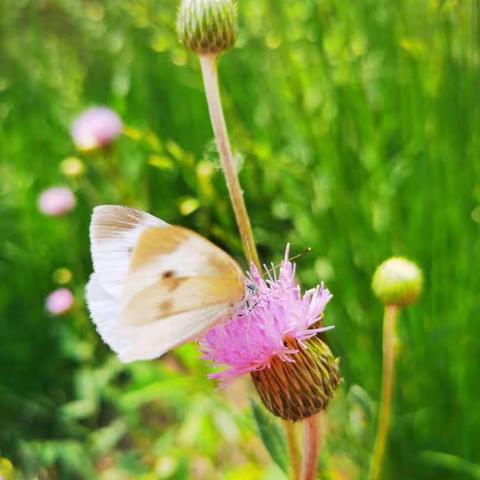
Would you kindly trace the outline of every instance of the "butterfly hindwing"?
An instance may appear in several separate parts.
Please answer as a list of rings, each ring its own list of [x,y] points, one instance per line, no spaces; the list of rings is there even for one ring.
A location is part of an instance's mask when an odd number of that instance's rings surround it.
[[[147,213],[121,206],[104,205],[95,208],[92,217],[90,229],[91,250],[95,273],[98,275],[98,279],[106,291],[118,299],[121,295],[128,273],[131,255],[141,234],[146,228],[167,226],[165,222]]]
[[[118,319],[120,311],[120,305],[118,301],[104,289],[98,279],[97,274],[93,273],[90,278],[86,288],[86,298],[89,312],[98,332],[105,343],[106,343],[118,354],[125,344],[118,340],[116,333],[116,320]]]
[[[114,334],[116,344],[126,344],[118,353],[120,360],[124,362],[157,358],[174,348],[188,342],[197,340],[208,331],[212,324],[212,319],[227,319],[232,312],[230,305],[214,305],[189,312],[180,313],[146,325],[134,326],[122,324],[117,325]]]

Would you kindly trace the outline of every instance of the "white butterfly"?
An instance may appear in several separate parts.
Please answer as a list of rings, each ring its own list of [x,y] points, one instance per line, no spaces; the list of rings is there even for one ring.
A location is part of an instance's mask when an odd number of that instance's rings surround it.
[[[99,206],[94,209],[90,227],[91,250],[94,269],[86,289],[86,297],[91,316],[101,337],[118,355],[121,361],[126,362],[156,358],[175,347],[199,338],[211,328],[229,318],[244,298],[245,288],[244,276],[238,264],[226,253],[206,239],[190,230],[177,226],[172,226],[149,214],[122,206]]]

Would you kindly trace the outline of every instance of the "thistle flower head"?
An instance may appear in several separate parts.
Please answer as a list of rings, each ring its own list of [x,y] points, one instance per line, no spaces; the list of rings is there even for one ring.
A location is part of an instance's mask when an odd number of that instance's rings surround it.
[[[219,54],[233,47],[236,39],[236,4],[231,0],[183,0],[180,6],[177,21],[177,29],[180,41],[188,48],[200,55],[214,54]]]
[[[107,146],[113,142],[121,133],[123,129],[122,121],[116,113],[108,108],[104,107],[93,107],[82,112],[74,121],[71,127],[71,136],[77,148],[82,151],[93,151]]]
[[[389,305],[406,306],[412,303],[417,299],[421,292],[423,284],[423,276],[421,270],[414,262],[402,257],[392,257],[381,264],[375,272],[372,281],[372,288],[375,294],[384,304]]]
[[[45,302],[45,308],[47,312],[54,316],[59,316],[69,312],[72,308],[74,303],[74,298],[72,293],[69,289],[65,288],[61,288],[56,290],[49,294]]]
[[[38,208],[44,215],[55,217],[64,215],[70,212],[76,206],[76,200],[72,191],[66,187],[52,187],[42,192],[38,199]]]
[[[223,371],[210,375],[224,383],[236,377],[250,373],[261,398],[272,413],[283,418],[296,421],[314,414],[326,406],[339,382],[338,365],[327,345],[318,338],[318,334],[327,329],[321,326],[321,320],[325,307],[333,295],[322,285],[303,293],[295,280],[295,265],[289,261],[287,248],[285,258],[280,267],[278,277],[272,272],[265,281],[253,264],[251,268],[250,279],[247,288],[251,293],[233,318],[226,324],[210,330],[200,342],[205,359],[225,367]]]

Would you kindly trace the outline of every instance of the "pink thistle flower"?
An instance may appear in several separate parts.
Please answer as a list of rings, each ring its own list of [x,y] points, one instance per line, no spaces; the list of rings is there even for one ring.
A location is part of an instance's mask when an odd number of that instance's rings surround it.
[[[119,116],[113,111],[106,107],[94,107],[86,110],[77,117],[73,123],[71,129],[71,135],[76,146],[79,150],[86,151],[91,151],[105,147],[112,143],[121,133],[123,129],[123,125]]]
[[[272,361],[277,358],[284,362],[295,362],[295,355],[307,347],[306,341],[332,327],[310,328],[321,319],[323,311],[333,295],[322,284],[302,295],[301,290],[295,279],[295,265],[288,260],[289,249],[287,245],[285,258],[281,264],[278,277],[274,273],[270,273],[265,281],[252,263],[250,278],[247,288],[251,293],[234,317],[227,324],[219,326],[209,331],[199,343],[205,359],[227,367],[223,372],[212,374],[210,378],[218,378],[223,384],[236,377],[271,367]],[[298,347],[292,348],[293,340],[297,342]]]
[[[65,288],[61,288],[56,290],[49,294],[45,302],[45,308],[47,312],[54,316],[60,316],[67,313],[72,309],[74,302],[74,298],[72,293],[69,289]]]
[[[48,216],[56,217],[64,215],[70,212],[76,206],[76,200],[72,191],[66,187],[53,187],[42,192],[38,200],[38,207],[41,212]]]
[[[200,341],[203,358],[225,368],[209,377],[219,379],[221,386],[239,376],[249,373],[256,389],[265,406],[275,415],[287,420],[296,421],[310,417],[326,408],[340,381],[338,361],[318,334],[330,328],[322,326],[323,312],[332,295],[322,284],[302,294],[300,287],[295,279],[295,264],[288,260],[289,249],[287,245],[285,257],[280,266],[278,278],[274,269],[267,270],[268,277],[265,281],[253,264],[246,283],[247,297],[230,321],[209,331]]]

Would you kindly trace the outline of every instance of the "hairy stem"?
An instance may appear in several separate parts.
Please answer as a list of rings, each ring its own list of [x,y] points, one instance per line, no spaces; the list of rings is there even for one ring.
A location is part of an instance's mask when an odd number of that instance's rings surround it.
[[[301,464],[300,453],[298,448],[296,435],[295,424],[289,421],[283,421],[284,428],[286,436],[289,452],[290,459],[291,479],[294,480],[300,480],[300,472]]]
[[[304,425],[304,444],[303,459],[301,480],[316,480],[317,465],[319,456],[320,442],[320,430],[321,414],[317,414],[308,418],[303,421]]]
[[[211,121],[218,149],[222,167],[225,176],[229,194],[232,204],[240,234],[245,255],[248,261],[252,260],[260,270],[260,264],[249,217],[246,208],[231,148],[222,106],[218,80],[217,55],[200,55],[200,62]]]
[[[387,305],[385,308],[383,330],[383,371],[381,400],[379,414],[379,420],[374,449],[371,461],[369,479],[372,480],[378,480],[380,477],[390,424],[392,399],[394,379],[395,358],[396,326],[398,315],[398,306],[394,305]]]

